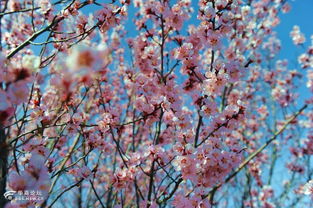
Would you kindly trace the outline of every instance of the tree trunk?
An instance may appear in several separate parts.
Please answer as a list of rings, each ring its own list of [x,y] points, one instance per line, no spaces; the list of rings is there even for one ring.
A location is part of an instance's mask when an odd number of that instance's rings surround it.
[[[3,208],[7,202],[7,201],[4,196],[4,194],[6,191],[7,172],[7,161],[8,151],[6,142],[6,138],[5,131],[2,125],[0,123],[0,208]]]

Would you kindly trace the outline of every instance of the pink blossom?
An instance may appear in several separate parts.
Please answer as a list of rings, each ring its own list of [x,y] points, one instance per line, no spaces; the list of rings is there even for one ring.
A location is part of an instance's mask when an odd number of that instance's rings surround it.
[[[282,8],[282,10],[285,14],[286,13],[290,12],[291,8],[290,4],[286,3],[285,3]]]
[[[85,179],[90,179],[91,177],[92,172],[91,171],[87,166],[84,166],[78,170],[78,176],[79,176]]]
[[[311,180],[307,182],[302,188],[302,193],[306,195],[310,195],[313,196],[313,180]]]
[[[295,45],[299,45],[304,43],[305,41],[305,37],[300,31],[300,30],[299,26],[294,26],[291,32],[290,31],[290,36],[291,36],[293,41]]]
[[[35,180],[29,173],[25,172],[24,172],[20,175],[16,172],[14,172],[9,175],[9,185],[12,189],[16,191],[20,190],[24,190],[28,188],[29,188],[34,185],[35,181]]]
[[[193,207],[191,201],[187,199],[187,198],[180,194],[177,194],[174,199],[174,200],[172,204],[173,204],[175,208],[186,208]]]
[[[68,55],[67,62],[67,67],[68,65],[70,71],[77,72],[79,72],[83,70],[97,70],[99,66],[100,63],[98,58],[97,51],[90,48],[84,45],[79,45],[72,49],[72,50],[69,57]],[[87,71],[86,71],[82,73],[87,73]]]
[[[9,100],[14,104],[20,104],[27,101],[28,97],[29,89],[26,82],[22,81],[17,81],[19,82],[13,83],[9,86],[8,93],[7,95]]]

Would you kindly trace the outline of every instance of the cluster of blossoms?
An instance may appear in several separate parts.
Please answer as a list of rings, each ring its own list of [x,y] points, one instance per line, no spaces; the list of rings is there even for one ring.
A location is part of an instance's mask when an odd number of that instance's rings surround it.
[[[181,171],[182,178],[186,180],[188,179],[199,187],[211,187],[217,183],[222,181],[225,176],[230,172],[230,170],[238,166],[241,160],[241,156],[238,149],[231,152],[223,149],[221,142],[213,137],[209,138],[209,142],[196,150],[192,147],[188,147],[188,144],[184,149],[181,145],[177,145],[175,148],[179,156],[175,157],[174,165],[177,170]]]
[[[0,61],[1,65],[0,78],[0,82],[5,87],[0,90],[0,120],[0,125],[8,125],[8,119],[13,115],[15,108],[13,107],[27,102],[29,93],[29,84],[33,81],[34,77],[33,76],[39,66],[39,61],[37,57],[32,55],[28,55],[24,56],[20,63],[16,64],[13,60],[9,61],[5,58],[3,54],[1,54]]]
[[[299,26],[296,26],[296,24],[293,28],[293,29],[290,33],[290,35],[292,38],[294,44],[297,45],[303,44],[305,41],[305,37],[303,33],[301,33]]]
[[[289,169],[291,177],[297,179],[312,172],[309,159],[313,152],[313,139],[311,131],[305,131],[303,142],[299,142],[297,127],[313,128],[312,97],[306,99],[306,105],[296,114],[294,109],[299,107],[298,84],[303,76],[303,71],[289,69],[288,61],[275,59],[281,47],[273,28],[279,24],[279,11],[288,12],[291,8],[285,1],[255,0],[251,1],[233,0],[200,0],[196,2],[189,0],[161,1],[145,0],[122,0],[109,3],[88,0],[64,1],[21,1],[11,0],[0,17],[4,25],[0,63],[0,170],[5,173],[5,183],[0,182],[0,190],[10,189],[15,191],[33,189],[43,192],[43,199],[38,201],[21,201],[7,203],[6,207],[53,207],[72,206],[74,202],[83,207],[202,207],[233,207],[240,198],[241,207],[285,207],[288,202],[275,200],[289,198],[287,191],[302,184],[292,181],[283,187],[289,186],[286,192],[278,193],[279,185],[273,186],[276,160],[282,151],[292,158],[279,168]],[[312,45],[297,59],[307,74],[307,88],[312,91],[313,82],[312,63]],[[295,45],[305,45],[305,38],[298,27],[294,27],[291,36]],[[7,202],[0,197],[0,206]]]
[[[313,181],[311,180],[307,182],[302,188],[302,192],[307,195],[311,195],[312,197],[313,191]]]

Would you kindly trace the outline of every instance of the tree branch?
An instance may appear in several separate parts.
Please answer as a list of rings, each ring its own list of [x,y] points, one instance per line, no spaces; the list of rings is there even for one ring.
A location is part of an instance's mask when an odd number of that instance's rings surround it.
[[[208,195],[209,197],[212,205],[213,203],[213,201],[214,195],[218,188],[219,188],[224,184],[228,182],[238,174],[244,167],[260,153],[280,135],[294,119],[296,119],[298,115],[302,113],[308,106],[306,103],[301,109],[297,112],[288,120],[287,120],[282,128],[276,132],[275,133],[269,140],[253,153],[239,165],[239,167],[231,174],[227,177],[223,183],[220,183],[214,187],[213,188],[209,193],[209,194],[202,198],[206,198]]]

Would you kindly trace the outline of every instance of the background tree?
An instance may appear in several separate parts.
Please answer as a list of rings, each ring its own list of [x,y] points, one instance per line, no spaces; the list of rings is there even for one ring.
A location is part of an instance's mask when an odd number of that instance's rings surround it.
[[[312,184],[313,124],[312,98],[313,86],[313,45],[305,44],[306,39],[297,25],[290,33],[293,43],[303,48],[303,54],[299,56],[297,69],[292,70],[287,60],[279,60],[277,55],[281,46],[274,29],[279,23],[279,13],[290,11],[290,6],[286,0],[204,0],[197,1],[141,0],[128,1],[62,0],[58,1],[38,0],[5,0],[1,2],[0,24],[1,52],[0,92],[0,207],[193,207],[311,207],[310,196],[313,192]],[[9,190],[16,191],[14,200],[10,202],[2,195]],[[20,200],[21,195],[32,196],[37,198]]]

